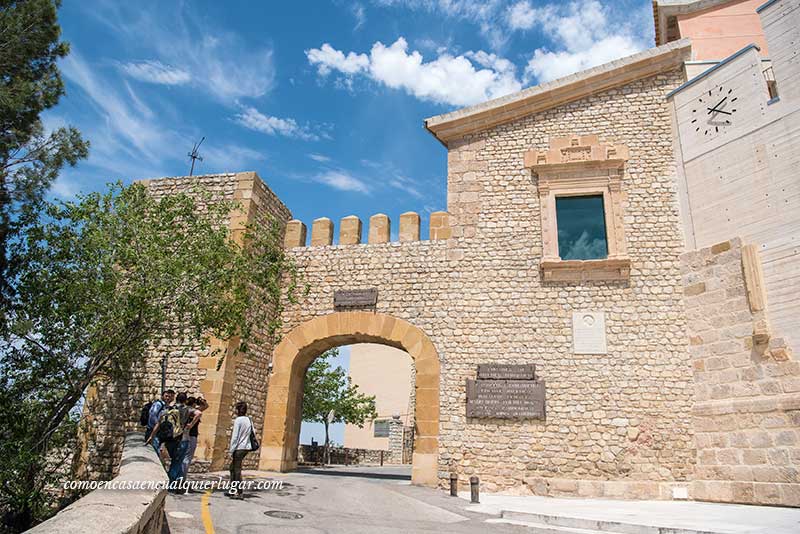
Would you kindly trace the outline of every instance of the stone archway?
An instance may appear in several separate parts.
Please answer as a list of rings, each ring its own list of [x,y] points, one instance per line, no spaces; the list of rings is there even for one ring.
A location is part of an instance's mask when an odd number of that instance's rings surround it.
[[[406,321],[384,314],[368,312],[336,312],[310,320],[294,328],[275,348],[272,361],[273,366],[268,388],[259,469],[279,471],[289,471],[297,467],[297,451],[301,422],[300,414],[305,373],[312,361],[324,351],[337,346],[360,343],[378,343],[405,350],[414,361],[416,372],[415,436],[412,463],[412,484],[436,486],[438,481],[439,389],[440,380],[438,355],[431,341],[423,331]]]

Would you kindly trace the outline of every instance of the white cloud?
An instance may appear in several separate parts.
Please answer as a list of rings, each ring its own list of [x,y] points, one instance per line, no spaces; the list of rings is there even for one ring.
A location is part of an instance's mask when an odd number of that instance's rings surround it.
[[[195,174],[201,173],[218,172],[232,172],[250,170],[254,170],[248,166],[256,162],[262,161],[266,159],[265,155],[261,152],[240,145],[230,144],[219,146],[213,144],[205,145],[204,143],[200,150],[201,154],[204,158],[204,162],[199,162],[195,167]]]
[[[489,42],[493,49],[499,49],[506,44],[508,37],[502,22],[502,14],[506,0],[372,0],[375,4],[385,7],[403,7],[408,9],[433,13],[439,13],[449,18],[464,20],[474,24],[478,27],[480,32]]]
[[[365,9],[363,5],[359,3],[356,3],[351,6],[351,10],[355,19],[356,19],[356,23],[353,29],[355,32],[362,27],[366,21],[366,16]]]
[[[619,23],[616,16],[612,18],[609,8],[597,0],[577,0],[566,4],[545,6],[541,8],[533,7],[528,0],[521,0],[507,10],[509,28],[525,31],[538,26],[550,39],[555,46],[538,48],[533,53],[525,69],[526,80],[535,78],[539,83],[554,79],[635,53],[646,47],[644,40],[634,34],[628,26]]]
[[[54,196],[60,199],[65,200],[73,199],[80,191],[80,185],[74,181],[62,172],[51,186],[50,191]]]
[[[106,80],[100,78],[89,67],[78,52],[74,49],[60,65],[62,70],[68,79],[82,88],[103,117],[110,134],[117,139],[124,139],[129,146],[133,147],[142,155],[152,159],[160,159],[159,154],[163,153],[164,147],[170,145],[167,132],[138,109],[132,108],[126,99],[119,95]]]
[[[351,52],[346,55],[340,51],[336,50],[328,43],[324,43],[320,49],[311,49],[306,51],[307,58],[312,65],[316,65],[319,74],[325,76],[335,70],[347,74],[355,74],[368,68],[369,64],[369,59],[366,54],[356,54]]]
[[[540,15],[542,10],[532,7],[529,1],[523,0],[509,7],[506,14],[508,26],[513,30],[524,30],[531,29]]]
[[[319,154],[313,153],[309,154],[308,153],[308,157],[313,160],[322,163],[327,163],[331,161],[331,158],[327,156]]]
[[[611,36],[591,44],[588,48],[582,50],[553,52],[542,49],[535,50],[533,57],[529,61],[525,69],[526,75],[534,77],[540,82],[544,82],[555,79],[617,59],[638,52],[641,48],[634,42],[623,36]]]
[[[512,63],[485,52],[478,52],[457,56],[442,54],[437,58],[426,63],[418,51],[408,52],[408,43],[401,37],[388,47],[379,41],[374,44],[369,55],[350,52],[346,55],[325,42],[319,49],[308,50],[306,54],[310,63],[317,66],[318,72],[324,76],[335,70],[350,78],[358,74],[363,75],[390,88],[401,89],[419,99],[454,105],[468,105],[505,95],[519,90],[521,86],[515,75],[515,69]],[[477,69],[470,58],[479,66],[492,67]]]
[[[99,0],[87,5],[87,14],[96,18],[111,28],[120,39],[147,48],[154,57],[131,69],[128,75],[146,77],[153,83],[163,83],[167,80],[175,80],[194,85],[227,104],[244,97],[255,98],[263,96],[273,87],[275,72],[271,48],[244,42],[239,34],[214,25],[205,18],[198,17],[188,3],[141,5],[137,2],[120,3],[109,0]]]
[[[191,80],[191,76],[188,71],[168,65],[166,65],[157,60],[147,60],[143,61],[126,63],[121,65],[122,70],[130,76],[140,81],[157,84],[168,85],[181,85],[186,84]]]
[[[357,192],[367,194],[371,193],[369,187],[361,180],[342,170],[328,170],[316,176],[314,179],[319,182],[339,190],[346,191]]]
[[[280,118],[263,114],[253,107],[244,106],[241,112],[235,115],[234,121],[243,126],[249,129],[272,135],[279,135],[306,140],[319,140],[320,136],[312,131],[306,126],[300,126],[294,119],[288,118]]]
[[[420,192],[415,181],[412,179],[402,175],[398,174],[390,178],[388,182],[391,187],[403,191],[416,198],[423,198],[424,195]]]
[[[467,21],[476,25],[493,50],[503,49],[515,31],[539,30],[550,42],[533,50],[530,54],[523,81],[527,84],[532,82],[541,83],[635,53],[647,47],[652,40],[652,15],[649,4],[633,8],[627,3],[615,3],[608,0],[577,0],[548,3],[530,0],[398,0],[372,0],[375,4],[385,7],[397,7],[439,14],[445,17]]]

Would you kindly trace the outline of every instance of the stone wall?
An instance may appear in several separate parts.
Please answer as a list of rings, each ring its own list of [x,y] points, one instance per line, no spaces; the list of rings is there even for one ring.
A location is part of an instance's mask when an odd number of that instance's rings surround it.
[[[334,465],[380,465],[398,463],[392,461],[392,456],[390,451],[344,447],[330,447],[330,463]],[[324,457],[324,447],[320,445],[316,446],[301,444],[298,451],[298,462],[301,464],[319,464],[323,463]]]
[[[248,400],[250,414],[257,429],[262,427],[270,353],[272,348],[264,332],[257,332],[257,341],[252,344],[253,352],[247,355],[237,355],[230,349],[236,341],[212,340],[212,347],[205,347],[184,339],[163,339],[155,342],[126,378],[116,382],[99,381],[88,392],[81,433],[81,445],[75,467],[82,477],[109,479],[117,474],[125,431],[144,431],[138,424],[140,408],[147,402],[161,396],[161,358],[167,357],[166,387],[193,396],[201,395],[210,402],[201,422],[194,472],[223,468],[227,460],[226,453],[234,416],[233,407],[238,400]],[[281,228],[290,217],[289,211],[269,188],[253,172],[167,178],[142,182],[156,199],[168,194],[185,193],[194,196],[201,211],[214,202],[237,202],[241,207],[233,211],[228,222],[233,239],[238,239],[246,225],[255,221],[275,220]],[[225,365],[217,372],[217,357],[208,357],[212,348],[226,353]],[[258,462],[255,454],[246,465],[251,468]]]
[[[695,457],[690,414],[693,393],[690,361],[687,356],[679,256],[682,251],[669,120],[664,95],[683,81],[680,70],[642,80],[475,134],[449,146],[448,207],[452,236],[447,240],[291,248],[291,252],[313,294],[285,314],[287,329],[332,310],[332,293],[336,288],[379,287],[378,312],[402,318],[422,329],[432,339],[441,360],[439,464],[440,483],[444,485],[451,470],[465,480],[477,473],[487,490],[639,497],[668,497],[671,485],[688,485]],[[626,237],[632,265],[629,281],[543,283],[539,272],[542,244],[536,179],[524,168],[523,155],[529,149],[545,150],[551,137],[598,134],[603,141],[626,144],[631,151],[623,180]],[[547,421],[471,419],[465,417],[465,379],[475,377],[477,363],[536,363],[538,375],[547,381]],[[582,309],[606,311],[608,350],[606,355],[574,355],[571,348],[571,314]],[[570,483],[551,487],[549,479],[568,479]]]
[[[694,369],[696,402],[692,411],[697,451],[697,465],[691,490],[692,498],[715,501],[800,506],[800,364],[792,355],[784,340],[771,335],[757,248],[753,245],[743,246],[739,238],[684,254],[681,259],[685,288],[690,350]]]
[[[141,433],[130,433],[123,439],[124,443],[118,477],[113,480],[113,484],[154,484],[153,489],[103,488],[94,490],[62,510],[58,514],[26,532],[34,534],[68,534],[80,532],[105,532],[123,534],[160,534],[166,526],[165,521],[164,507],[167,491],[166,486],[168,479],[152,447],[144,445]],[[156,488],[159,484],[164,487]]]

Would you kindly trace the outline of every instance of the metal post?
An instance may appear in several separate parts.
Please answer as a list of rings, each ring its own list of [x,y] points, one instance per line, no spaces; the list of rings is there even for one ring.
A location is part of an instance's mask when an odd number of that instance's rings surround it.
[[[456,497],[457,497],[458,485],[458,477],[457,473],[450,473],[450,495]]]
[[[476,476],[471,476],[470,479],[471,499],[471,503],[479,503],[479,478]]]
[[[161,363],[161,396],[163,397],[164,393],[166,389],[166,383],[167,361],[167,355],[163,355]]]
[[[383,466],[384,464],[384,452],[382,449],[380,452],[380,466]]]

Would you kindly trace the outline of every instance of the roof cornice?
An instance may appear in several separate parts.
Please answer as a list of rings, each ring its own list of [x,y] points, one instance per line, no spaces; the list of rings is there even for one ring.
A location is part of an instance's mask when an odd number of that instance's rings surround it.
[[[515,120],[521,117],[552,108],[592,94],[673,69],[681,65],[690,57],[691,46],[689,39],[682,39],[589,69],[509,95],[444,114],[429,118],[424,121],[425,128],[445,145],[451,140]]]

